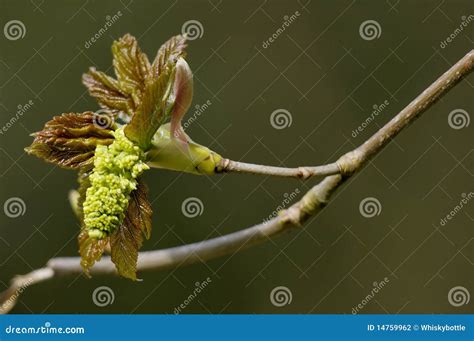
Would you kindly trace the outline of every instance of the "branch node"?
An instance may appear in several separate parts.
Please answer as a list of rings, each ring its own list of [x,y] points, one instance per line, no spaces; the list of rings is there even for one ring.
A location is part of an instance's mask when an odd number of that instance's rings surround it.
[[[228,171],[228,167],[230,166],[231,162],[231,160],[226,158],[222,158],[218,163],[215,168],[215,173],[223,173]]]
[[[300,227],[302,226],[301,217],[302,213],[300,209],[294,205],[287,209],[280,212],[281,222],[282,224],[286,225],[288,224],[295,227]]]
[[[347,153],[340,157],[337,163],[341,175],[345,177],[351,176],[352,174],[360,168],[365,160],[364,155],[360,150],[356,149]]]
[[[304,167],[298,167],[298,171],[297,176],[303,180],[305,180],[311,177],[312,175],[313,174]]]

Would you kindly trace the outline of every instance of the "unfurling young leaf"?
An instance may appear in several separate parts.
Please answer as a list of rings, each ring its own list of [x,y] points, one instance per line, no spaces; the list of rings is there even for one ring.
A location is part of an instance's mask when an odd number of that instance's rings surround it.
[[[115,115],[122,113],[130,117],[134,114],[142,99],[142,94],[145,87],[145,79],[151,74],[151,66],[146,55],[142,53],[135,38],[128,34],[114,42],[112,48],[114,69],[117,79],[111,77],[102,72],[98,71],[93,67],[90,68],[88,73],[84,74],[82,79],[83,83],[88,89],[91,96],[96,97],[101,107],[106,110]]]
[[[182,35],[178,35],[171,38],[160,47],[154,60],[152,66],[152,77],[156,78],[156,77],[160,75],[162,71],[166,68],[169,63],[175,64],[179,57],[185,58],[186,54],[185,50],[187,46],[186,41],[186,37]]]
[[[93,156],[97,145],[108,145],[112,143],[114,139],[113,134],[114,125],[103,127],[97,124],[95,114],[91,112],[85,112],[80,114],[69,113],[54,117],[51,121],[47,122],[43,130],[33,134],[35,138],[31,146],[26,148],[26,152],[41,158],[49,162],[54,163],[62,167],[75,169],[92,167],[93,161]]]
[[[152,146],[147,154],[148,164],[150,167],[167,169],[190,173],[198,175],[211,175],[215,174],[216,168],[219,163],[222,159],[220,155],[206,147],[195,142],[184,132],[183,132],[187,145],[184,149],[182,142],[171,135],[170,130],[170,123],[166,123],[159,128],[152,141]]]
[[[79,251],[81,258],[81,265],[86,275],[90,277],[89,272],[92,267],[96,262],[100,260],[103,254],[109,243],[109,238],[100,239],[90,238],[86,229],[82,229],[79,234],[78,239],[79,247]]]
[[[135,109],[134,103],[131,97],[128,97],[125,93],[120,90],[117,80],[116,80],[102,72],[98,71],[92,66],[87,73],[83,75],[82,80],[83,84],[87,87],[89,94],[97,99],[100,106],[116,117],[120,113],[130,116],[132,115]]]
[[[175,36],[161,46],[151,67],[151,72],[145,79],[144,86],[142,89],[141,103],[134,114],[131,121],[124,130],[128,138],[136,143],[145,150],[149,149],[151,145],[151,139],[159,127],[169,118],[175,98],[171,98],[173,85],[175,81],[176,68],[178,60],[185,56],[186,40],[184,36]]]
[[[134,101],[136,106],[138,106],[141,99],[141,94],[144,88],[145,80],[150,74],[151,65],[146,55],[142,53],[135,38],[128,34],[127,34],[112,44],[113,63],[119,87],[122,92],[130,96]]]
[[[157,79],[150,79],[146,81],[145,91],[141,104],[137,109],[130,122],[124,129],[126,135],[129,139],[137,144],[144,150],[148,150],[151,144],[151,140],[157,129],[163,124],[167,117],[167,104],[171,89],[171,81],[173,77],[173,69],[169,68],[163,71]]]
[[[193,74],[188,64],[183,58],[179,58],[176,64],[175,81],[174,79],[173,92],[174,99],[173,108],[171,114],[171,136],[177,138],[183,142],[187,143],[186,135],[181,125],[181,120],[191,105],[193,96]]]
[[[141,248],[144,236],[148,239],[151,233],[152,211],[150,203],[148,199],[148,191],[145,184],[139,183],[137,189],[131,193],[129,204],[126,215],[122,223],[110,237],[111,255],[111,259],[116,266],[119,274],[136,281],[136,271],[138,256],[138,250]]]

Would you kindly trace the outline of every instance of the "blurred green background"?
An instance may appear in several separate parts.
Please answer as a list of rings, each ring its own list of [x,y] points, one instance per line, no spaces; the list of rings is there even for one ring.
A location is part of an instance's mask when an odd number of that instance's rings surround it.
[[[77,256],[76,237],[79,227],[66,199],[69,190],[76,187],[76,174],[24,154],[23,149],[33,141],[29,134],[40,129],[55,114],[99,109],[96,101],[88,96],[79,78],[91,65],[112,74],[110,43],[127,32],[137,37],[143,50],[152,58],[161,44],[171,36],[180,33],[185,23],[195,19],[203,27],[189,44],[187,61],[195,72],[195,94],[193,105],[211,104],[186,130],[193,139],[232,159],[283,166],[317,165],[336,158],[360,144],[473,47],[474,5],[471,0],[441,1],[217,1],[154,1],[134,0],[112,1],[48,1],[0,0],[0,27],[15,19],[24,23],[24,36],[11,41],[5,32],[0,37],[0,126],[6,125],[29,100],[34,104],[0,136],[0,205],[17,196],[25,202],[25,213],[13,219],[0,210],[0,286],[6,287],[12,277],[42,266],[53,256]],[[386,147],[370,164],[339,191],[326,209],[303,228],[232,256],[173,270],[141,274],[142,283],[114,277],[65,277],[28,288],[13,313],[172,313],[194,290],[196,281],[213,280],[182,312],[187,313],[349,313],[372,292],[373,282],[389,281],[359,312],[365,313],[472,313],[472,301],[456,307],[447,300],[450,289],[459,286],[473,294],[473,233],[474,203],[467,204],[443,227],[440,221],[474,188],[473,122],[460,129],[452,129],[447,116],[455,109],[467,121],[474,111],[472,74]],[[143,249],[166,248],[226,234],[262,221],[296,189],[300,196],[318,180],[303,181],[234,174],[209,178],[155,170],[145,173],[154,208],[153,235]],[[101,285],[111,288],[115,297],[113,303],[101,308],[93,303],[92,292]],[[182,215],[181,204],[189,197],[197,197],[203,204],[202,214],[192,219]],[[380,202],[380,214],[368,219],[358,210],[362,199],[373,197]],[[279,108],[289,111],[292,124],[282,129],[273,128],[270,115]],[[273,305],[269,295],[277,286],[285,286],[293,299],[280,307]],[[370,116],[374,106],[385,102],[389,103],[361,133],[353,138],[353,131]],[[262,46],[296,10],[300,15],[268,46]],[[122,14],[94,44],[84,46],[118,11]],[[365,21],[375,20],[375,37],[359,29]],[[446,45],[441,43],[453,33],[455,38]],[[464,21],[463,32],[454,33]]]

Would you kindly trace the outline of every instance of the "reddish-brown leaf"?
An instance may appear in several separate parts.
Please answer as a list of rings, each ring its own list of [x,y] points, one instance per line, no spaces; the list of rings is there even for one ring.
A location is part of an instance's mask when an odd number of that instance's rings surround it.
[[[173,78],[173,69],[169,68],[164,71],[155,79],[147,80],[144,91],[144,95],[141,102],[133,116],[129,124],[126,125],[124,132],[129,139],[139,145],[142,149],[147,150],[151,144],[152,137],[160,126],[166,120],[167,112],[167,101],[169,97],[171,88],[171,82]]]
[[[78,237],[79,247],[79,252],[81,256],[81,265],[86,275],[89,276],[89,271],[95,263],[100,260],[109,242],[109,238],[99,239],[89,237],[88,232],[85,228],[82,228],[80,233]]]
[[[110,235],[111,258],[115,265],[119,274],[136,281],[136,272],[138,256],[138,250],[141,248],[144,236],[148,239],[151,233],[152,211],[148,198],[148,190],[144,183],[139,182],[137,189],[132,191],[126,215],[122,224]]]
[[[100,106],[108,112],[116,116],[120,113],[131,115],[135,107],[132,98],[121,91],[117,80],[109,76],[102,72],[98,71],[92,66],[87,73],[83,74],[82,81],[87,88],[91,96],[96,98]]]
[[[100,144],[105,145],[111,144],[114,138],[112,133],[115,126],[110,120],[110,124],[101,125],[98,116],[91,112],[85,112],[81,114],[69,113],[54,117],[51,121],[47,122],[42,131],[33,134],[34,140],[30,147],[25,148],[26,152],[58,165],[65,168],[75,169],[80,168],[90,168],[93,164],[93,157],[96,146]]]
[[[151,66],[147,56],[141,51],[135,38],[129,34],[127,34],[112,44],[112,51],[114,58],[113,63],[119,87],[123,93],[127,94],[133,98],[135,97],[140,98],[144,88],[145,80],[149,75]]]
[[[161,46],[157,53],[152,65],[152,73],[154,78],[158,77],[169,64],[175,64],[180,56],[184,58],[187,55],[185,50],[187,46],[185,36],[181,35],[177,35],[172,37]]]

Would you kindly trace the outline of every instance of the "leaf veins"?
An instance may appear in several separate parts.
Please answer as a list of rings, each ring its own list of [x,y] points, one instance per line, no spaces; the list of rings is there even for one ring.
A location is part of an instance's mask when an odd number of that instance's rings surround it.
[[[148,189],[144,183],[139,182],[137,189],[132,192],[131,195],[127,212],[123,222],[110,236],[111,256],[112,261],[116,266],[119,274],[136,281],[136,272],[138,256],[138,250],[141,248],[144,236],[148,239],[151,233],[152,215],[152,210],[151,205],[148,199]]]
[[[80,114],[72,113],[67,113],[60,116],[56,116],[45,124],[43,130],[33,134],[34,140],[30,147],[25,148],[26,152],[36,156],[64,168],[74,169],[83,168],[90,168],[93,164],[93,157],[96,146],[100,144],[107,145],[112,143],[114,138],[112,134],[114,127],[102,127],[95,122],[97,118],[93,112],[85,112]]]

